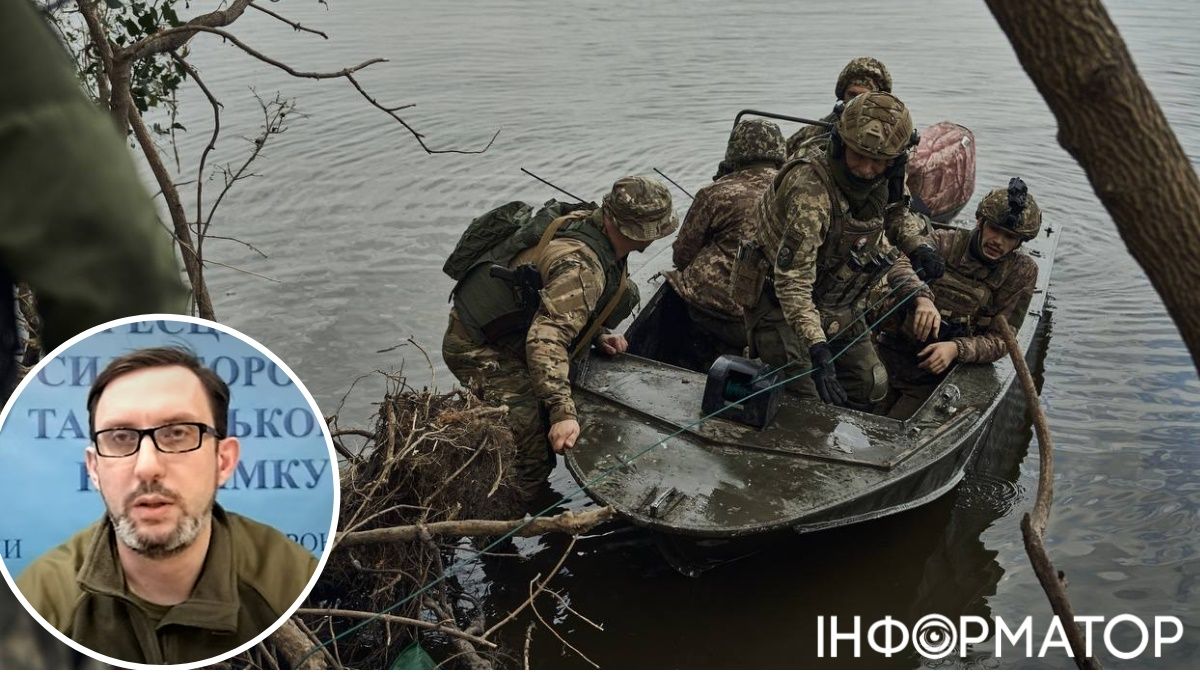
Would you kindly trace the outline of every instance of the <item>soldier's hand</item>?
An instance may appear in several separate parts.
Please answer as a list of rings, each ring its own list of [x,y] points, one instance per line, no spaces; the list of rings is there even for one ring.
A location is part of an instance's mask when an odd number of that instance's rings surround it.
[[[913,329],[915,338],[922,342],[937,336],[940,328],[941,316],[934,303],[930,299],[923,297],[916,297],[916,308],[913,315]]]
[[[552,450],[558,454],[564,454],[567,450],[572,449],[580,434],[580,427],[577,421],[573,419],[569,419],[560,421],[552,425],[549,431],[548,438]]]
[[[611,356],[620,353],[624,353],[628,348],[628,340],[621,334],[608,334],[599,336],[598,341],[601,351],[605,354]]]
[[[918,364],[919,367],[935,374],[941,374],[951,366],[957,358],[959,353],[957,344],[952,341],[935,343],[927,346],[918,353],[918,358],[924,359]]]
[[[911,264],[919,279],[926,282],[930,282],[942,277],[945,272],[945,262],[939,253],[931,245],[923,244],[908,254]]]
[[[810,348],[810,357],[814,370],[811,374],[819,396],[822,401],[829,404],[844,406],[847,402],[847,395],[837,378],[832,355],[826,342],[813,344]]]

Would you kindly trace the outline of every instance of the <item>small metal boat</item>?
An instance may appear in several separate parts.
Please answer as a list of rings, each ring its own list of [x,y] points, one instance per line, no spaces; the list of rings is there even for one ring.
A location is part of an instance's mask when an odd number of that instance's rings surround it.
[[[573,383],[583,435],[565,461],[574,478],[598,504],[612,506],[620,516],[644,528],[690,540],[741,538],[778,531],[813,532],[882,517],[926,504],[955,487],[990,426],[997,409],[1015,380],[1015,370],[1007,358],[987,365],[957,364],[919,410],[903,421],[801,399],[785,391],[774,420],[763,430],[716,417],[698,423],[707,374],[670,364],[689,339],[687,315],[669,285],[659,281],[659,288],[626,330],[630,352],[616,357],[592,356],[580,366]],[[1040,269],[1028,316],[1015,337],[1027,357],[1045,305],[1058,231],[1046,226],[1040,237],[1024,245]]]

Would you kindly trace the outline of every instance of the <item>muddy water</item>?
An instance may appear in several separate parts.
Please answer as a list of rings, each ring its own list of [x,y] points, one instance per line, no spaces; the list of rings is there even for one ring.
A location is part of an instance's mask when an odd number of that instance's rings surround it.
[[[219,318],[260,339],[291,364],[330,411],[358,375],[403,366],[414,384],[452,382],[437,356],[450,283],[439,267],[464,225],[477,213],[510,198],[538,202],[555,195],[518,171],[526,166],[580,195],[595,198],[618,176],[661,169],[691,190],[707,182],[720,158],[731,117],[745,106],[816,117],[830,109],[835,74],[850,57],[868,53],[885,60],[920,126],[950,118],[975,130],[979,149],[977,194],[1021,174],[1062,236],[1054,274],[1042,389],[1056,441],[1056,497],[1048,544],[1083,614],[1179,615],[1186,627],[1183,640],[1146,665],[1189,666],[1200,647],[1200,615],[1195,608],[1200,570],[1200,383],[1176,331],[1077,167],[1055,141],[1055,122],[982,4],[936,0],[918,8],[871,0],[857,3],[851,16],[841,3],[740,2],[461,3],[336,0],[329,11],[317,3],[290,3],[286,10],[332,39],[298,34],[260,14],[241,19],[237,32],[261,50],[302,69],[335,69],[379,55],[391,60],[362,72],[362,83],[385,104],[417,103],[403,114],[434,147],[477,148],[502,131],[486,155],[422,155],[410,136],[342,82],[299,82],[210,39],[198,42],[193,59],[225,105],[217,161],[239,158],[259,119],[249,88],[297,97],[304,116],[268,148],[255,179],[231,194],[215,228],[262,248],[266,259],[231,241],[211,244],[211,257],[262,277],[216,268],[210,278]],[[1030,613],[1044,627],[1049,611],[1020,545],[1019,518],[1031,506],[1038,451],[1016,410],[1002,423],[964,484],[935,504],[878,523],[797,539],[692,581],[667,569],[643,533],[619,530],[586,540],[558,578],[574,608],[605,626],[602,633],[559,610],[557,630],[604,666],[817,666],[815,629],[817,615],[914,618],[935,612],[1019,619]],[[1187,152],[1200,153],[1200,53],[1193,41],[1200,5],[1124,0],[1106,3]],[[530,567],[475,566],[467,581],[503,606],[524,593]],[[189,91],[181,155],[194,162],[206,139],[208,105]],[[1044,660],[979,648],[964,663],[988,666],[1070,666],[1060,649]],[[534,666],[586,666],[539,628],[531,652]],[[378,382],[367,379],[346,396],[344,417],[361,420],[377,398]],[[669,264],[661,244],[631,263],[643,276]],[[544,567],[557,557],[556,541],[524,544]],[[930,665],[911,649],[875,665]],[[552,482],[565,495],[575,486],[561,468]],[[430,351],[432,364],[412,345],[385,351],[411,337]],[[522,645],[525,622],[516,622],[510,639]]]

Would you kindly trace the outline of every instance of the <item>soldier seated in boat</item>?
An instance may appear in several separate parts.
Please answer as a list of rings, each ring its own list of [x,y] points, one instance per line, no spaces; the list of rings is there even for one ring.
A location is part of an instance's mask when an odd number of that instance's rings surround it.
[[[655,180],[641,176],[618,179],[597,210],[572,212],[550,223],[533,246],[523,247],[523,230],[484,251],[453,291],[454,304],[441,350],[446,364],[464,386],[482,385],[486,399],[509,407],[508,420],[518,450],[514,472],[522,496],[528,506],[549,475],[556,461],[548,449],[560,454],[573,447],[580,433],[568,375],[570,363],[583,355],[595,337],[604,353],[624,352],[628,344],[623,336],[599,333],[603,325],[615,325],[632,311],[637,288],[627,277],[626,258],[631,251],[644,251],[652,241],[671,234],[678,225],[668,190]],[[508,271],[532,272],[538,286],[528,295],[514,281],[525,274],[512,274]]]
[[[892,93],[892,79],[885,65],[878,60],[871,57],[859,57],[851,60],[840,72],[835,85],[835,96],[839,107],[860,94],[874,91],[879,92]],[[792,159],[805,150],[820,146],[822,140],[829,136],[829,127],[822,125],[806,125],[800,129],[787,139],[786,150],[788,159]],[[831,125],[837,121],[839,114],[835,110],[820,120]]]
[[[754,222],[754,211],[758,198],[770,184],[784,160],[783,134],[775,123],[761,119],[750,119],[739,122],[731,132],[725,157],[712,183],[698,190],[673,245],[673,261],[676,269],[664,274],[675,292],[685,301],[691,325],[701,334],[694,356],[698,366],[706,370],[716,357],[723,354],[742,355],[747,343],[740,308],[734,303],[730,294],[729,279],[739,242],[752,236]]]
[[[1039,234],[1042,213],[1021,178],[1012,178],[1007,189],[994,189],[982,199],[976,211],[977,223],[975,229],[940,230],[934,233],[935,244],[946,261],[946,275],[931,283],[936,309],[941,317],[940,330],[913,320],[930,301],[921,298],[914,317],[902,314],[879,334],[880,354],[889,370],[891,389],[882,409],[890,416],[903,419],[912,415],[955,363],[993,363],[1008,352],[993,319],[1003,315],[1015,332],[1021,325],[1035,288],[1038,270],[1032,258],[1017,248]]]
[[[757,204],[755,235],[740,247],[732,278],[734,300],[743,308],[751,354],[774,366],[787,366],[787,378],[812,370],[810,376],[790,380],[789,387],[802,396],[818,396],[824,401],[869,410],[887,394],[887,376],[859,312],[861,296],[878,280],[886,276],[899,297],[933,296],[889,238],[906,251],[931,247],[920,231],[900,227],[885,233],[885,209],[896,195],[895,169],[914,143],[915,132],[907,107],[892,94],[872,92],[853,98],[837,121],[827,151],[809,154],[786,163]],[[938,314],[931,307],[917,311],[922,320],[936,323]]]

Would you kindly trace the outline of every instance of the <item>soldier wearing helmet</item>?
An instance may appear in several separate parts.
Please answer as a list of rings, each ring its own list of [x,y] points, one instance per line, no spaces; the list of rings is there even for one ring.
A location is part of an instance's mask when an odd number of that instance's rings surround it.
[[[870,57],[858,57],[851,60],[842,70],[838,77],[835,87],[835,99],[841,106],[861,93],[878,92],[892,93],[892,79],[885,65],[878,60]],[[802,146],[809,148],[814,147],[813,140],[828,136],[830,127],[822,125],[808,125],[795,132],[787,141],[787,154],[790,159],[800,153]],[[832,112],[821,120],[831,125],[838,120],[838,112]]]
[[[1004,316],[1015,331],[1020,327],[1035,288],[1038,268],[1032,258],[1018,249],[1022,243],[1038,236],[1042,213],[1021,178],[1011,178],[1008,188],[994,189],[985,196],[977,208],[975,229],[940,230],[934,233],[934,242],[947,263],[945,276],[930,283],[942,321],[941,331],[919,337],[907,321],[902,319],[880,335],[880,351],[892,377],[892,386],[885,407],[888,414],[902,419],[911,416],[954,363],[991,363],[1007,353],[1002,337],[992,323],[995,316]]]
[[[751,236],[754,223],[753,217],[757,199],[769,185],[784,161],[784,145],[782,133],[776,124],[762,119],[748,119],[738,123],[731,132],[725,156],[714,182],[698,190],[673,245],[674,270],[667,272],[665,276],[677,294],[685,301],[692,324],[701,335],[694,346],[695,366],[706,369],[716,357],[722,354],[741,354],[747,344],[740,309],[731,298],[729,284],[730,274],[740,241]]]
[[[484,253],[480,259],[510,271],[529,264],[541,275],[536,307],[521,306],[512,285],[487,264],[480,264],[456,286],[450,320],[441,351],[446,364],[464,386],[482,385],[486,399],[509,407],[508,421],[519,453],[514,470],[521,495],[529,505],[549,475],[555,462],[548,449],[560,454],[573,447],[580,433],[568,375],[570,363],[585,355],[592,342],[608,355],[626,351],[625,337],[601,331],[628,316],[638,299],[637,287],[628,279],[626,263],[628,253],[645,250],[652,241],[671,234],[679,224],[666,188],[651,178],[634,176],[618,179],[597,210],[572,212],[545,225],[536,246],[514,249],[515,236]]]
[[[893,246],[885,233],[884,218],[888,194],[887,168],[910,149],[914,129],[907,107],[891,94],[871,92],[854,98],[840,117],[828,152],[814,153],[787,162],[757,203],[755,236],[741,247],[732,277],[735,300],[743,307],[751,353],[770,365],[788,365],[789,376],[813,370],[810,377],[795,378],[789,385],[802,396],[819,396],[824,402],[870,409],[887,395],[887,373],[876,353],[861,315],[864,291],[885,276],[898,298],[933,297],[906,259]],[[926,325],[938,323],[931,301],[916,314]],[[833,353],[840,354],[835,368]]]

